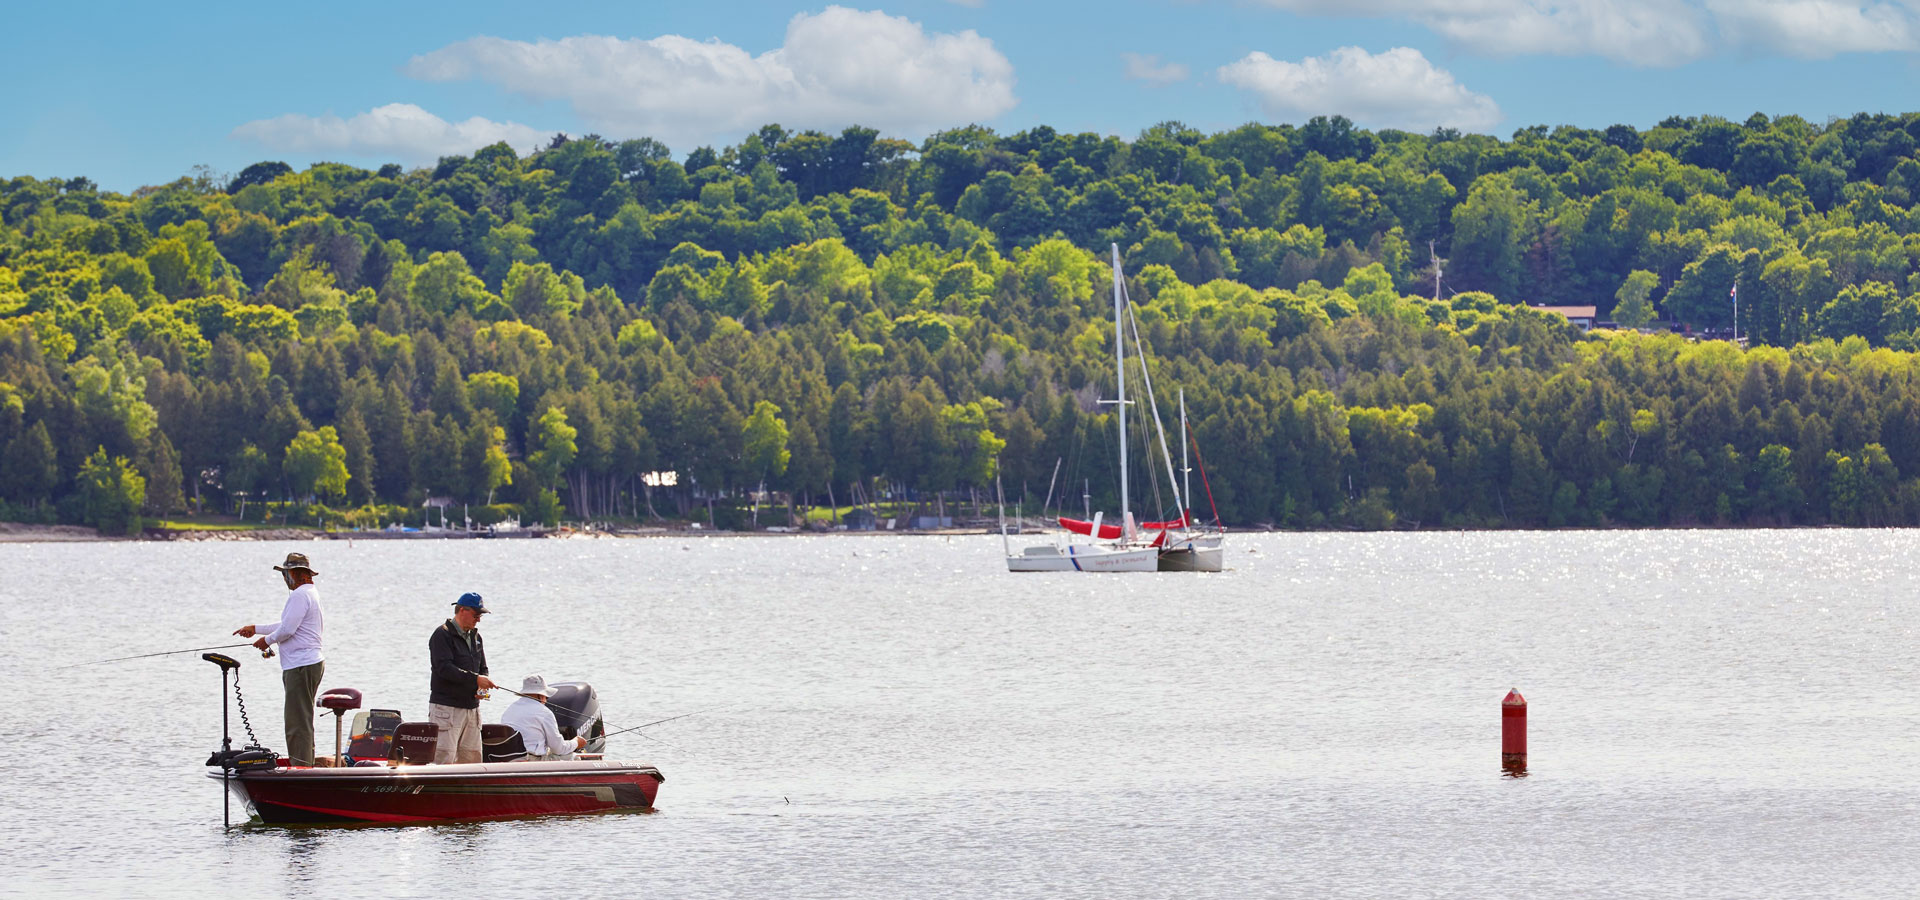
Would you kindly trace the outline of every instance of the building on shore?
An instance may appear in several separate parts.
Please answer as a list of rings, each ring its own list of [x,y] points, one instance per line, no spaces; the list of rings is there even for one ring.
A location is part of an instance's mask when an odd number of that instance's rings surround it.
[[[1596,326],[1597,318],[1597,306],[1535,306],[1531,307],[1540,311],[1560,314],[1583,331],[1590,331]]]

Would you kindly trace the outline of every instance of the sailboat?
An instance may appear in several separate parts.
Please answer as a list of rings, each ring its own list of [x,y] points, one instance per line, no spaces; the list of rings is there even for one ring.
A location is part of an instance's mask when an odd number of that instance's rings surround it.
[[[1010,572],[1092,571],[1099,572],[1221,571],[1220,534],[1195,527],[1183,501],[1184,493],[1176,493],[1175,501],[1182,515],[1175,521],[1138,523],[1134,520],[1129,497],[1125,352],[1127,325],[1134,324],[1134,343],[1144,351],[1128,306],[1117,242],[1111,246],[1112,259],[1115,335],[1116,400],[1101,402],[1117,406],[1121,511],[1118,523],[1104,523],[1104,513],[1094,513],[1090,520],[1059,519],[1070,535],[1064,543],[1027,546],[1016,554],[1008,543],[1002,499],[1001,531]],[[1170,480],[1173,467],[1142,356],[1143,380]],[[1086,536],[1087,542],[1075,542],[1071,535]]]
[[[1224,530],[1218,523],[1217,511],[1214,524],[1209,527],[1195,522],[1185,507],[1179,529],[1167,531],[1168,537],[1162,543],[1159,559],[1159,571],[1185,571],[1218,572],[1223,570],[1223,544]],[[1190,475],[1193,470],[1188,458],[1188,448],[1193,442],[1187,421],[1183,389],[1179,395],[1182,447],[1182,498],[1191,501]]]
[[[1141,360],[1141,374],[1160,452],[1180,517],[1171,521],[1146,523],[1141,526],[1144,532],[1160,531],[1151,542],[1159,551],[1157,571],[1185,571],[1218,572],[1223,570],[1223,533],[1216,508],[1213,526],[1202,526],[1193,519],[1190,506],[1192,465],[1188,462],[1187,450],[1190,445],[1197,447],[1187,426],[1183,390],[1180,394],[1183,478],[1175,479],[1166,435],[1158,409],[1150,371],[1145,360],[1145,345],[1140,336],[1138,324],[1129,302],[1126,306],[1127,321]],[[1201,470],[1205,484],[1204,465]]]

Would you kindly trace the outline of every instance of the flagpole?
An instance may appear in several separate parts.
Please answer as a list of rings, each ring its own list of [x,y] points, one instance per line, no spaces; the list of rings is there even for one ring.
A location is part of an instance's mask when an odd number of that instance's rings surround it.
[[[1738,329],[1738,311],[1737,278],[1731,291],[1733,306],[1733,341],[1738,345],[1739,334]]]

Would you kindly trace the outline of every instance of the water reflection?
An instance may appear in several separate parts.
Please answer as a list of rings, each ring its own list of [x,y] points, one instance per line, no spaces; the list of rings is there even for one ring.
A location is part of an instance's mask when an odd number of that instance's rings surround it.
[[[323,869],[322,852],[327,842],[325,834],[308,830],[280,829],[248,827],[245,832],[258,838],[261,843],[275,847],[282,862],[286,884],[312,882]]]

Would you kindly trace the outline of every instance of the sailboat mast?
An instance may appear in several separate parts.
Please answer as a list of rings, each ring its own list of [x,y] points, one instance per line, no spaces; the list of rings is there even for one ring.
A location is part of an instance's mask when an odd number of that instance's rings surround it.
[[[1004,494],[1002,489],[1000,473],[998,467],[998,461],[996,456],[995,464],[996,498],[998,502],[1000,531],[1003,539],[1003,555],[1012,556],[1008,537],[1008,532],[1004,508]]]
[[[1120,488],[1122,527],[1130,533],[1132,522],[1129,500],[1126,417],[1127,404],[1124,371],[1123,278],[1117,242],[1111,245],[1112,263],[1117,394]]]
[[[1170,450],[1166,441],[1162,422],[1158,414],[1156,396],[1153,389],[1149,368],[1145,359],[1145,345],[1138,331],[1137,317],[1133,314],[1128,300],[1127,320],[1131,328],[1142,370],[1143,382],[1149,402],[1149,410],[1153,418],[1154,430],[1158,437],[1163,459],[1169,480],[1169,485],[1176,493],[1176,506],[1185,510],[1184,496],[1176,485],[1178,481],[1171,461]]]
[[[1188,457],[1188,430],[1186,408],[1184,402],[1184,389],[1180,388],[1178,395],[1180,411],[1180,440],[1182,448],[1182,497],[1185,502],[1190,502],[1190,475],[1191,469]],[[1180,514],[1183,525],[1189,524],[1187,520],[1188,516],[1187,510],[1183,507]]]

